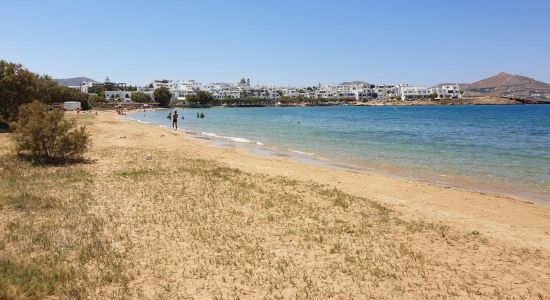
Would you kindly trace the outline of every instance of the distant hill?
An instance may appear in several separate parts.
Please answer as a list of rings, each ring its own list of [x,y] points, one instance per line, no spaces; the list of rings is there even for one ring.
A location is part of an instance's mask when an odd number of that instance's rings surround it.
[[[550,90],[550,84],[539,81],[528,77],[502,72],[494,76],[469,84],[463,84],[462,87],[464,90],[478,92],[484,92],[488,93],[493,92],[501,92],[513,90],[526,90],[533,91],[538,90],[542,91],[546,90]]]
[[[349,82],[343,82],[338,85],[358,85],[369,86],[370,84],[366,82],[362,81],[353,81]]]
[[[74,77],[76,78],[59,79],[55,79],[53,80],[57,81],[59,85],[66,86],[80,86],[82,82],[87,81],[96,82],[98,82],[94,80],[86,77]]]
[[[501,72],[491,77],[472,83],[463,83],[459,84],[462,90],[466,92],[468,96],[486,96],[512,98],[536,100],[550,101],[550,84],[533,79],[528,77]],[[435,87],[439,87],[445,84],[440,84]]]

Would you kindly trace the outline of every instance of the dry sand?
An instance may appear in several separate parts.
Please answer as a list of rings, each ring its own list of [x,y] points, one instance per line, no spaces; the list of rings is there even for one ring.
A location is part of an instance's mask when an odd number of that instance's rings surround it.
[[[83,167],[94,177],[92,189],[94,214],[104,220],[104,232],[115,249],[124,254],[124,271],[128,279],[122,283],[116,281],[85,291],[89,297],[110,297],[123,294],[131,297],[158,298],[312,298],[458,298],[547,299],[550,295],[550,207],[515,198],[445,187],[372,173],[341,170],[306,164],[284,157],[261,157],[244,149],[216,147],[181,132],[126,120],[110,112],[102,112],[82,120],[92,132],[93,148],[88,156],[96,162]],[[120,291],[106,295],[105,290]]]

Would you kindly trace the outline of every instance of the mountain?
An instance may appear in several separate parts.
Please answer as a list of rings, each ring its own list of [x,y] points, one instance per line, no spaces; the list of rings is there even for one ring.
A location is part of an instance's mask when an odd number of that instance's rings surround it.
[[[502,72],[494,76],[469,84],[462,85],[463,90],[485,93],[510,91],[514,90],[533,91],[542,91],[546,90],[550,91],[550,84],[545,83],[528,77]]]
[[[501,72],[491,77],[483,79],[473,83],[463,83],[459,84],[462,91],[464,91],[466,96],[483,96],[500,97],[516,99],[523,99],[541,101],[550,101],[550,84],[533,79],[528,77]],[[439,87],[444,84],[440,84],[435,87]]]
[[[59,79],[55,79],[53,80],[57,81],[59,85],[66,86],[79,86],[85,81],[90,81],[95,83],[96,81],[92,79],[85,77],[74,77],[76,78]]]
[[[366,82],[362,81],[353,81],[349,82],[343,82],[338,85],[358,85],[369,86],[370,84]]]

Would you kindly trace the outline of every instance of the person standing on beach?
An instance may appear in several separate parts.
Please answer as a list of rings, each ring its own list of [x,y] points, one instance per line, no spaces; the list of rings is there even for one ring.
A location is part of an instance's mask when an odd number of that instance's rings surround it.
[[[173,129],[177,130],[178,115],[177,111],[173,111],[175,112],[172,115],[172,121]]]

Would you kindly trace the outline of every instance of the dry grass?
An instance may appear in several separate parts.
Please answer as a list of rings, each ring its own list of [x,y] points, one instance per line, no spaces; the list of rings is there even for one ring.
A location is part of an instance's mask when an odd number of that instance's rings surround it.
[[[447,226],[422,220],[407,220],[392,209],[370,199],[352,196],[332,187],[280,177],[245,173],[240,170],[225,167],[213,161],[186,158],[182,153],[150,150],[153,160],[146,160],[143,151],[120,148],[105,149],[101,155],[114,157],[108,171],[100,176],[101,185],[117,191],[109,199],[125,199],[112,203],[115,211],[125,211],[115,223],[121,234],[130,236],[136,250],[130,258],[141,263],[133,270],[140,278],[131,283],[131,288],[141,288],[146,297],[161,298],[187,297],[250,298],[276,298],[381,297],[385,298],[411,296],[424,298],[443,297],[531,298],[545,293],[540,282],[526,266],[518,263],[548,267],[547,256],[540,252],[509,248],[492,242],[480,232],[462,232]]]
[[[91,155],[98,160],[96,164],[43,168],[16,162],[0,150],[0,184],[0,298],[40,298],[50,296],[66,298],[218,298],[314,299],[335,298],[463,298],[528,299],[548,297],[550,261],[548,253],[535,249],[519,249],[504,245],[477,231],[468,232],[444,224],[404,217],[397,210],[365,197],[356,197],[329,186],[272,176],[248,173],[222,165],[215,161],[191,158],[182,151],[162,151],[151,146],[138,148],[111,145],[94,149]]]
[[[48,167],[34,166],[17,160],[8,154],[0,156],[0,299],[35,299],[56,296],[64,298],[86,298],[92,295],[113,297],[127,293],[126,287],[131,278],[124,267],[124,252],[114,248],[113,241],[105,235],[105,219],[91,211],[91,207],[96,205],[93,195],[94,185],[94,176],[82,166]]]

